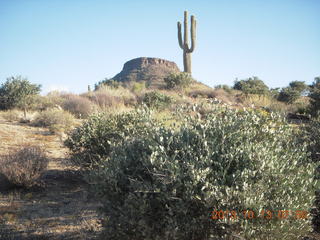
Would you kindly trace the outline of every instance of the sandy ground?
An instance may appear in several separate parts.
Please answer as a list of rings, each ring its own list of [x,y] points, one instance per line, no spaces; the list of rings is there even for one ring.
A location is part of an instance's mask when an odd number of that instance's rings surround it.
[[[47,170],[41,178],[41,186],[28,190],[18,189],[0,193],[0,240],[11,239],[27,240],[36,239],[96,239],[101,229],[97,209],[99,206],[89,194],[86,190],[86,185],[81,179],[78,173],[68,164],[67,155],[67,149],[63,147],[61,135],[50,135],[47,129],[28,126],[27,124],[22,124],[15,122],[8,122],[0,117],[0,155],[6,154],[24,144],[30,144],[42,146],[50,160],[49,165]]]

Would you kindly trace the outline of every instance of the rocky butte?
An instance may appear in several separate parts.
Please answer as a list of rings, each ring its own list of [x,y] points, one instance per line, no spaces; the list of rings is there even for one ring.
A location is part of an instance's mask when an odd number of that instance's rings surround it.
[[[180,71],[178,67],[174,62],[163,59],[157,58],[144,57],[140,57],[131,60],[125,63],[122,71],[112,78],[115,80],[122,82],[136,82],[145,81],[147,87],[155,88],[162,87],[164,83],[163,79],[167,76],[172,73],[179,73]]]

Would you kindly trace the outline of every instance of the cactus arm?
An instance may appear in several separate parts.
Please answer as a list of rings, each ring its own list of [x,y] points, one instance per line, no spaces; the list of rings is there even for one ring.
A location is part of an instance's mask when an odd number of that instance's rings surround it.
[[[188,12],[186,11],[184,11],[184,50],[186,50],[187,52],[188,48]]]
[[[187,49],[188,54],[189,53],[193,52],[195,47],[196,41],[196,21],[194,17],[195,16],[191,16],[191,48]]]
[[[179,45],[181,49],[185,49],[184,48],[182,40],[181,24],[180,22],[179,22],[177,23],[178,31],[178,39]]]

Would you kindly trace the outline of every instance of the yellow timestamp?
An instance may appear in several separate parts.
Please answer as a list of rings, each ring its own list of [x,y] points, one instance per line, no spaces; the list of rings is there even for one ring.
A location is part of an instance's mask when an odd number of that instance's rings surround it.
[[[240,218],[243,219],[247,219],[247,220],[259,218],[270,220],[275,218],[278,219],[282,220],[286,219],[291,218],[299,220],[305,220],[309,218],[309,212],[304,210],[269,210],[263,209],[258,212],[251,210],[244,210],[240,211],[236,210],[213,210],[211,213],[211,219],[216,220],[228,219],[232,220],[236,220]]]

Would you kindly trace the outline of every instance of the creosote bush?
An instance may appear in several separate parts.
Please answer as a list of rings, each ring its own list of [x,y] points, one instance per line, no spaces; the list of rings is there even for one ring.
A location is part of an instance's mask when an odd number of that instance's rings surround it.
[[[118,114],[99,113],[91,116],[81,126],[76,128],[69,136],[65,143],[65,145],[71,150],[71,158],[74,164],[84,169],[93,168],[101,161],[109,157],[114,147],[134,137],[138,137],[148,133],[153,125],[158,123],[155,121],[151,121],[151,115],[149,110],[140,109],[136,111],[126,112]]]
[[[148,107],[156,109],[165,108],[171,105],[173,101],[172,97],[166,95],[157,91],[151,91],[153,92],[148,92],[144,95],[143,100],[143,101]]]
[[[194,80],[189,73],[186,73],[182,72],[180,73],[173,73],[168,76],[164,78],[164,82],[166,83],[166,87],[169,89],[176,89],[188,87]]]
[[[7,155],[1,156],[0,159],[1,164],[0,167],[0,173],[4,175],[10,183],[16,186],[24,187],[29,188],[36,184],[38,179],[41,175],[46,169],[48,164],[48,159],[45,154],[43,150],[38,146],[25,146],[15,152],[12,152]]]
[[[95,104],[92,102],[87,98],[81,96],[75,95],[70,95],[68,96],[67,96],[62,105],[63,109],[73,114],[78,118],[87,118],[90,114],[94,112],[95,108]]]
[[[35,118],[32,123],[32,125],[42,127],[48,127],[49,129],[52,133],[68,131],[73,127],[75,123],[75,119],[73,115],[70,113],[62,110],[54,109],[50,109],[38,113],[38,114]]]
[[[103,205],[102,211],[105,215],[103,239],[145,240],[176,239],[203,240],[208,239],[224,239],[231,235],[236,235],[249,239],[267,239],[271,236],[275,239],[299,239],[311,230],[310,220],[296,220],[292,214],[286,219],[271,219],[257,218],[250,220],[241,218],[242,210],[252,210],[257,214],[264,210],[271,210],[275,212],[279,210],[302,210],[309,211],[313,203],[316,182],[313,178],[315,164],[310,161],[307,146],[299,141],[297,130],[277,115],[251,110],[236,110],[212,105],[212,110],[200,117],[196,105],[187,111],[180,110],[186,121],[178,128],[166,128],[153,124],[152,118],[140,113],[103,117],[96,116],[75,131],[66,144],[78,157],[87,160],[90,155],[99,156],[99,164],[86,174],[86,178],[97,198]],[[240,217],[232,221],[226,219],[214,220],[210,219],[212,210],[235,210]]]

